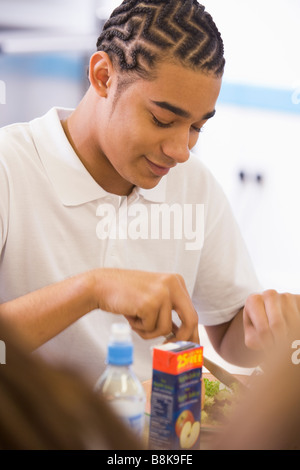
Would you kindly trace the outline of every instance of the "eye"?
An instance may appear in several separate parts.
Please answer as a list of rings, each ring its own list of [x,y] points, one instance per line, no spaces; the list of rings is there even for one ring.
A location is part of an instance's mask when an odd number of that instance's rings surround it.
[[[152,114],[152,118],[155,125],[159,127],[165,128],[169,128],[172,124],[172,122],[170,123],[163,123],[160,121]]]
[[[198,133],[201,133],[203,131],[203,127],[200,128],[195,126],[192,126],[192,130],[193,130]]]

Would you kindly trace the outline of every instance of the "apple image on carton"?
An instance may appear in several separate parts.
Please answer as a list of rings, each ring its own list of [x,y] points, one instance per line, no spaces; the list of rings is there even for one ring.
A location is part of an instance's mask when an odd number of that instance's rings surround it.
[[[200,432],[200,422],[195,420],[193,415],[190,410],[186,409],[181,412],[176,421],[175,427],[175,431],[179,439],[181,448],[186,449],[193,447],[197,440]]]
[[[181,448],[185,449],[189,449],[193,447],[195,444],[198,438],[200,431],[200,422],[196,420],[193,424],[189,421],[186,421],[184,425],[181,432],[180,437],[180,444]]]
[[[186,422],[190,422],[192,423],[195,421],[192,412],[188,409],[186,409],[182,411],[178,417],[175,424],[175,431],[178,437],[180,438],[181,432],[183,427]]]

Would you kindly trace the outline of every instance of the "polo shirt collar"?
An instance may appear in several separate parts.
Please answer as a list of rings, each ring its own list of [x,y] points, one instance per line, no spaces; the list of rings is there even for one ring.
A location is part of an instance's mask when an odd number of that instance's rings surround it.
[[[30,122],[31,129],[35,145],[41,161],[54,188],[62,203],[67,206],[75,206],[106,197],[109,195],[93,178],[84,166],[69,142],[65,134],[60,121],[67,118],[73,110],[61,108],[52,108],[47,114]],[[136,193],[148,200],[154,202],[164,202],[166,193],[166,177],[161,179],[158,185],[152,189],[148,190],[140,188],[135,188]]]

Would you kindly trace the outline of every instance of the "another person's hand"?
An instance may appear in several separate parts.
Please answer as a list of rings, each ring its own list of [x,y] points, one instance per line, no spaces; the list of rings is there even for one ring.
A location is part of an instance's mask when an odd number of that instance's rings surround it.
[[[300,408],[299,404],[300,388],[300,364],[293,358],[295,350],[292,346],[291,339],[300,339],[300,319],[299,312],[293,308],[299,300],[299,296],[287,299],[278,295],[278,303],[288,309],[294,316],[291,320],[293,327],[286,338],[281,337],[280,343],[265,355],[263,373],[250,377],[248,383],[248,389],[240,396],[235,409],[233,409],[228,424],[210,444],[211,450],[300,450]],[[274,301],[275,293],[268,293]],[[299,350],[295,357],[299,357]]]
[[[94,295],[98,302],[99,308],[106,311],[124,315],[129,322],[133,330],[137,332],[144,340],[174,333],[174,340],[189,340],[199,343],[198,330],[198,317],[192,303],[183,278],[179,274],[157,273],[142,271],[111,269],[105,269],[100,272],[94,271],[95,281]],[[176,311],[181,323],[178,327],[172,320],[172,310]]]
[[[274,290],[268,290],[260,294],[255,294],[250,296],[247,300],[243,312],[243,316],[245,339],[245,343],[248,348],[259,351],[266,351],[275,346],[293,335],[293,331],[297,328],[300,322],[300,295],[296,295],[288,293],[281,294]]]

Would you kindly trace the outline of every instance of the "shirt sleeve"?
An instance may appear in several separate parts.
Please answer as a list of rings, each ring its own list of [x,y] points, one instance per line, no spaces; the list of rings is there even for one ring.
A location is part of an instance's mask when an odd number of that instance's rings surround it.
[[[255,292],[260,292],[262,288],[257,277],[246,246],[237,223],[232,212],[230,205],[223,191],[218,182],[212,181],[209,197],[207,199],[205,215],[205,237],[194,291],[192,296],[195,307],[199,315],[199,321],[204,325],[214,325],[230,321],[244,305],[248,296]]]

